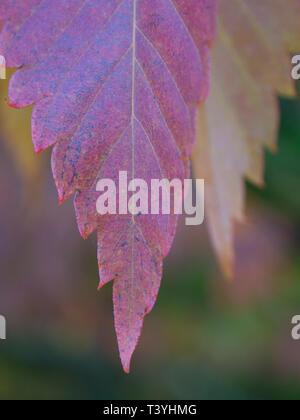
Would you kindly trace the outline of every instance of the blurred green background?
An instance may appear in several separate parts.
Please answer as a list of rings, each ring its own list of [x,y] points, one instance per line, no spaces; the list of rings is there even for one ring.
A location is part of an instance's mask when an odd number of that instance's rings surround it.
[[[50,170],[50,152],[34,157],[30,139],[22,139],[28,131],[29,116],[13,109],[20,134],[14,142],[0,125],[0,313],[7,317],[7,341],[0,341],[0,399],[296,399],[300,398],[300,343],[291,339],[291,318],[300,312],[300,101],[281,99],[282,117],[278,155],[267,154],[266,189],[262,191],[249,186],[247,225],[237,226],[236,245],[237,259],[235,280],[229,284],[221,277],[207,235],[205,226],[188,228],[181,223],[172,251],[167,259],[159,298],[151,315],[146,318],[143,334],[133,359],[131,375],[124,374],[121,368],[114,331],[110,284],[97,293],[98,279],[95,236],[84,242],[78,233],[71,199],[62,206],[57,206],[57,196]]]

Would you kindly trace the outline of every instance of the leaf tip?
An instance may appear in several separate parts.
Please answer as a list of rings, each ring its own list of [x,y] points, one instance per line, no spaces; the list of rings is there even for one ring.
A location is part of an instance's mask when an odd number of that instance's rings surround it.
[[[60,205],[64,203],[64,201],[66,201],[69,196],[67,195],[66,195],[65,191],[63,191],[60,187],[59,185],[57,188],[58,192],[58,196],[59,204]]]
[[[235,262],[234,253],[232,250],[228,251],[223,254],[224,255],[219,256],[219,260],[221,271],[224,277],[228,282],[232,282],[234,279],[234,272],[235,274],[234,268]]]
[[[38,147],[34,144],[34,151],[36,155],[38,155],[42,153],[43,151],[43,149]]]
[[[225,280],[231,283],[232,281],[233,283],[234,277],[234,271],[233,266],[230,265],[230,266],[223,268],[223,272],[224,274]]]
[[[64,196],[61,196],[59,193],[58,204],[61,205],[62,205],[65,200]]]
[[[82,238],[85,240],[88,238],[88,234],[87,234],[86,230],[85,230],[80,226],[82,225],[78,225],[79,232]]]
[[[273,144],[269,146],[269,148],[270,152],[274,154],[278,154],[279,150],[278,146],[277,144]]]
[[[128,363],[124,363],[122,362],[123,369],[126,374],[130,374],[130,362]]]
[[[11,102],[9,98],[5,98],[5,103],[10,107],[16,109],[20,109],[20,108],[15,102]]]
[[[100,282],[99,282],[97,290],[100,291],[103,287],[104,285],[102,281],[100,279]]]
[[[120,357],[123,369],[123,370],[126,374],[130,374],[131,361],[132,357],[133,354],[136,347],[136,346],[129,352],[120,352]]]
[[[257,179],[256,181],[255,179],[254,185],[255,185],[260,189],[265,189],[266,187],[266,183],[264,179]]]

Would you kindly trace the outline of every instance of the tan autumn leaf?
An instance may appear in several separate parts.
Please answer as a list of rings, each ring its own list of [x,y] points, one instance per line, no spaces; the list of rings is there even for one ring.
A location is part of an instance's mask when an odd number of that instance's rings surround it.
[[[300,50],[300,0],[219,0],[219,28],[212,54],[212,82],[211,93],[205,106],[201,106],[199,112],[199,129],[198,142],[193,155],[194,172],[197,178],[206,178],[206,215],[213,244],[219,258],[223,272],[228,278],[232,276],[234,257],[234,222],[243,220],[245,197],[245,178],[260,186],[264,184],[264,149],[276,150],[277,137],[279,122],[279,105],[277,95],[294,96],[294,82],[291,77],[291,66],[290,53]]]

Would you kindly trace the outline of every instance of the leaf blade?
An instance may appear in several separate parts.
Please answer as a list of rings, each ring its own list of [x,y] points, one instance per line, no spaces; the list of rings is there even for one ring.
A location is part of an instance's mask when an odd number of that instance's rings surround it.
[[[215,28],[216,0],[88,0],[83,2],[78,0],[24,0],[17,5],[13,2],[6,0],[8,22],[5,24],[0,42],[0,52],[4,52],[10,65],[22,65],[10,82],[10,104],[16,108],[34,104],[32,120],[34,146],[37,153],[53,145],[52,169],[61,202],[75,193],[74,203],[79,230],[84,238],[97,229],[100,286],[114,279],[114,303],[115,323],[122,362],[125,370],[129,371],[131,357],[140,335],[144,316],[151,311],[157,296],[162,274],[162,262],[169,250],[175,234],[177,215],[106,216],[100,217],[96,211],[97,192],[95,186],[100,178],[109,178],[118,182],[119,171],[126,171],[129,179],[140,178],[149,182],[155,178],[183,179],[189,172],[188,161],[195,138],[196,105],[206,97],[209,82],[208,77],[209,64],[208,49],[214,35]],[[27,45],[31,45],[30,54],[25,53]]]

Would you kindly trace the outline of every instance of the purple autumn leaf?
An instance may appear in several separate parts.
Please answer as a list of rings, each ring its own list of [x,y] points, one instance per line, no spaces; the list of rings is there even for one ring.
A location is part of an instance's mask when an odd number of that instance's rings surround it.
[[[52,156],[53,173],[61,202],[73,194],[79,230],[84,238],[96,230],[98,234],[98,256],[101,286],[114,279],[114,315],[121,359],[125,371],[129,371],[131,357],[139,338],[145,315],[150,312],[156,300],[162,276],[162,262],[169,250],[174,237],[177,221],[177,215],[115,215],[99,216],[96,210],[97,193],[96,184],[102,177],[117,180],[120,171],[127,171],[129,179],[140,178],[150,183],[151,179],[185,179],[189,170],[189,158],[195,138],[195,122],[197,106],[207,95],[209,84],[209,47],[215,33],[216,0],[2,0],[0,7],[0,20],[5,21],[0,39],[0,54],[4,56],[9,67],[21,67],[11,78],[9,92],[9,105],[19,108],[34,104],[32,119],[32,135],[36,153],[54,145]]]

